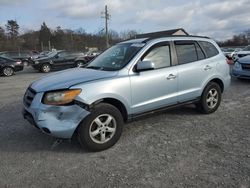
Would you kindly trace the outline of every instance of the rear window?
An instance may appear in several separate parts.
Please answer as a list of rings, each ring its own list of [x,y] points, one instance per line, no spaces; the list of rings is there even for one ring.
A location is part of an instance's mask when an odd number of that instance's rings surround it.
[[[213,57],[219,54],[219,51],[217,49],[212,43],[204,41],[200,41],[199,43],[202,47],[206,54],[207,58]]]

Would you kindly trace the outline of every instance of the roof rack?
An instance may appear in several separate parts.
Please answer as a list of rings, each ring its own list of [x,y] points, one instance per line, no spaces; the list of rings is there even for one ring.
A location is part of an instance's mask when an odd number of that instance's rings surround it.
[[[169,35],[167,36],[155,36],[146,38],[143,42],[147,42],[154,39],[163,38],[198,38],[211,39],[209,37],[203,36],[188,35],[184,36],[186,35],[170,35],[172,36]],[[140,39],[138,38],[137,38],[135,39]]]

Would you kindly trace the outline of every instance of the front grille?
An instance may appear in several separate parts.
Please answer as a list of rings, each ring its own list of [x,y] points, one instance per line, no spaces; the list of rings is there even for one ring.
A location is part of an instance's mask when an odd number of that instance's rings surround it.
[[[26,91],[26,93],[25,93],[23,101],[24,101],[24,105],[27,107],[30,107],[31,104],[36,94],[36,93],[33,89],[29,87]]]
[[[243,70],[247,70],[250,71],[250,64],[241,64]]]

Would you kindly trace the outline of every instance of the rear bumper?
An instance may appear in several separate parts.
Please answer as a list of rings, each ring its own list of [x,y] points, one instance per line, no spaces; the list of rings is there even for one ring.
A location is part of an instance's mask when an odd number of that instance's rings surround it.
[[[76,129],[80,123],[89,113],[90,112],[77,105],[63,106],[53,106],[45,105],[40,102],[42,97],[42,93],[37,93],[30,106],[28,107],[24,103],[23,115],[24,119],[25,119],[31,124],[45,133],[58,138],[71,138],[73,135]]]

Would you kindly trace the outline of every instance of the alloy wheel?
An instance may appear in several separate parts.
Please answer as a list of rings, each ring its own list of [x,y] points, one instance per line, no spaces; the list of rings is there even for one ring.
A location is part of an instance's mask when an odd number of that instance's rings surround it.
[[[210,90],[207,95],[206,100],[208,107],[211,109],[215,108],[218,102],[219,95],[218,94],[217,90],[213,88],[213,89]]]
[[[3,74],[6,76],[12,76],[14,72],[13,70],[14,69],[10,67],[6,67],[5,69],[4,67]]]
[[[108,114],[102,114],[93,120],[90,126],[89,131],[90,139],[91,137],[92,141],[98,144],[103,144],[111,140],[114,135],[116,131],[117,124],[115,118],[112,116]]]
[[[49,65],[45,65],[42,67],[43,71],[43,72],[48,73],[46,72],[50,72],[50,66]]]

